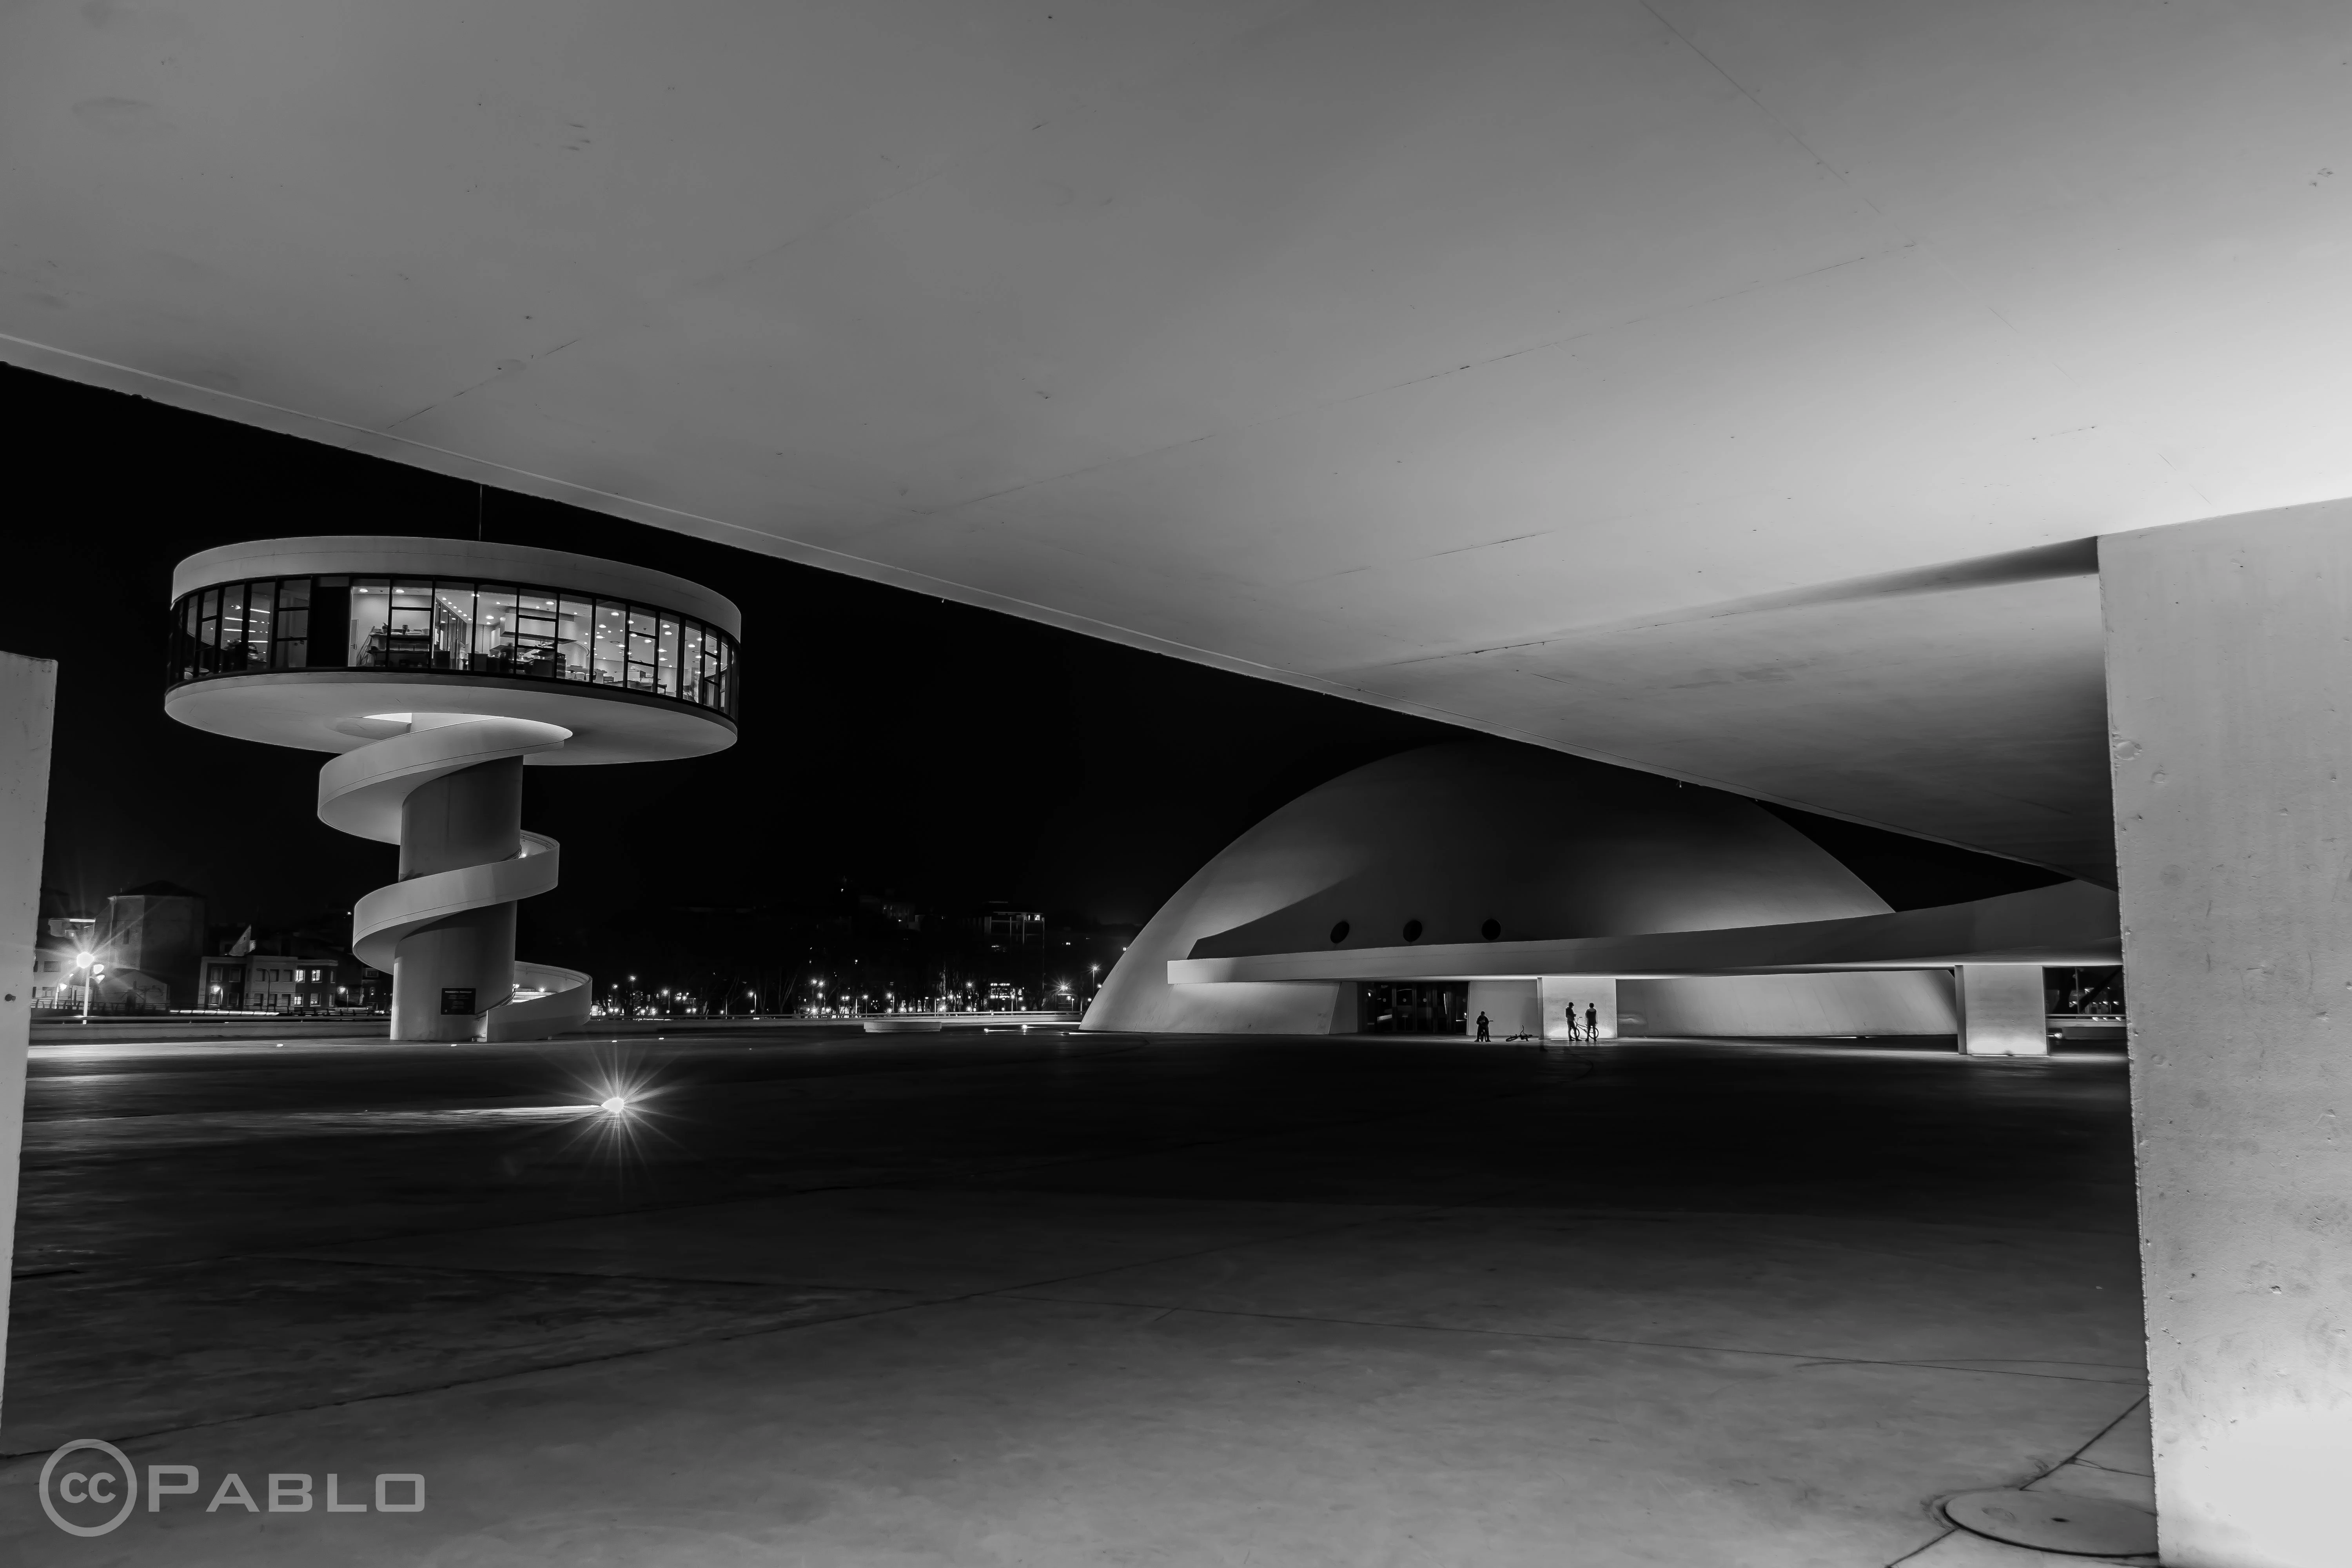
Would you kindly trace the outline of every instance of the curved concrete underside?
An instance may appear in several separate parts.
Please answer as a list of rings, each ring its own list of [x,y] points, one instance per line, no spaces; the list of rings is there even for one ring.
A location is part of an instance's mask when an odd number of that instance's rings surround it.
[[[214,733],[293,748],[346,754],[407,731],[404,714],[459,712],[519,720],[562,730],[571,737],[560,749],[536,752],[527,760],[533,766],[582,766],[698,757],[728,749],[737,742],[738,727],[722,713],[665,698],[604,686],[436,671],[305,669],[207,678],[171,687],[163,700],[166,713],[179,721]]]
[[[2102,877],[2111,861],[2092,535],[2352,494],[2347,329],[2351,10],[2314,0],[2104,7],[1677,0],[1319,5],[1269,0],[1048,12],[987,0],[612,12],[528,0],[493,11],[252,0],[188,10],[28,5],[0,17],[1,355],[33,367],[1263,676]]]

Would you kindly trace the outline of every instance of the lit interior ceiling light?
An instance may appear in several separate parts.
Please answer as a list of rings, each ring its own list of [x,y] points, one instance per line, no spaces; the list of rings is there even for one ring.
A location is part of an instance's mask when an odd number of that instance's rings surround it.
[[[625,1112],[628,1108],[628,1102],[625,1097],[615,1096],[607,1099],[601,1102],[600,1109],[609,1113],[618,1115]]]

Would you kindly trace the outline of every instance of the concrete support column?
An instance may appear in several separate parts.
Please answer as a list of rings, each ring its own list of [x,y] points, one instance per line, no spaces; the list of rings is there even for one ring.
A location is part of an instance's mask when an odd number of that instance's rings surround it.
[[[2100,542],[2109,701],[2161,1552],[2167,1568],[2315,1568],[2343,1563],[2352,1533],[2344,1494],[2352,1456],[2352,502],[2108,536]]]
[[[1593,1009],[1600,1039],[1608,1040],[1618,1037],[1617,982],[1614,977],[1572,976],[1541,976],[1538,984],[1545,1039],[1562,1042],[1568,1038],[1567,1008],[1573,1003],[1579,1025],[1581,1028],[1588,1007]]]
[[[51,661],[0,652],[0,1355],[5,1355],[14,1228],[17,1206],[31,993],[36,952],[57,666]]]
[[[398,943],[394,969],[392,1038],[422,1041],[460,1041],[482,1038],[485,1014],[512,994],[516,945],[516,904],[508,902],[464,911],[411,932]],[[476,764],[418,787],[403,801],[400,879],[512,858],[520,849],[521,758],[516,757]]]
[[[1957,966],[1956,996],[1959,1016],[1960,1048],[1965,1054],[1996,1056],[2044,1056],[2048,1054],[2047,1011],[2043,971],[2039,964],[1988,963]]]

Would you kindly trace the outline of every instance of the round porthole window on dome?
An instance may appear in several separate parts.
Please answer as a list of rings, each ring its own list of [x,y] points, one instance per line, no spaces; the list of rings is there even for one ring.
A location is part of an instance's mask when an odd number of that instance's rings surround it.
[[[1329,933],[1330,943],[1337,944],[1344,942],[1351,930],[1349,921],[1342,920],[1336,922],[1331,928]]]
[[[1423,922],[1416,919],[1407,921],[1402,929],[1402,940],[1409,943],[1417,942],[1423,933]]]
[[[1498,939],[1503,931],[1499,921],[1490,918],[1482,924],[1480,931],[1483,939],[1491,942]]]

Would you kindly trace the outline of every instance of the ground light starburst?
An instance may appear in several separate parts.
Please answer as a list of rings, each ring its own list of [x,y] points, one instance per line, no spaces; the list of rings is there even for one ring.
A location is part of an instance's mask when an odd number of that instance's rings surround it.
[[[666,1119],[660,1106],[666,1093],[658,1066],[645,1059],[645,1045],[615,1038],[597,1041],[551,1043],[540,1048],[543,1059],[567,1078],[577,1121],[566,1140],[572,1157],[580,1162],[580,1174],[625,1173],[644,1163],[656,1140],[673,1145],[677,1142],[661,1124]]]

